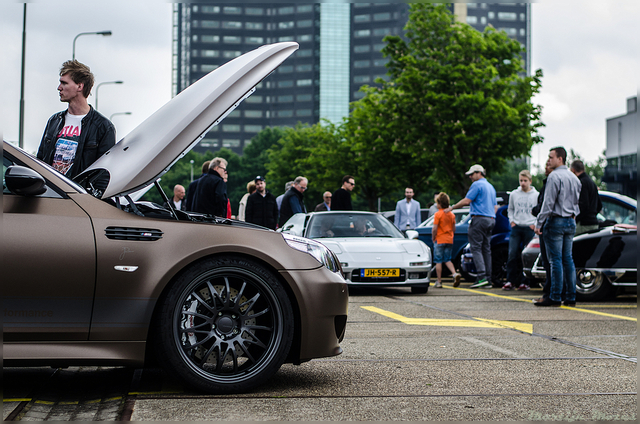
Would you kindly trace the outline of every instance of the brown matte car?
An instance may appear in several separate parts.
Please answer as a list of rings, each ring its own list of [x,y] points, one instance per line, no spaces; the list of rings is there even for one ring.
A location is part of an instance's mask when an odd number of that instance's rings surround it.
[[[257,226],[201,214],[166,209],[148,202],[134,202],[129,195],[156,181],[209,128],[217,123],[249,95],[257,84],[298,48],[296,43],[279,43],[252,51],[217,69],[177,96],[116,145],[73,182],[19,148],[3,142],[3,344],[4,366],[118,365],[140,367],[157,361],[193,388],[211,393],[232,393],[250,390],[270,378],[284,362],[299,364],[314,358],[340,355],[347,317],[348,292],[337,258],[320,243],[267,230]]]

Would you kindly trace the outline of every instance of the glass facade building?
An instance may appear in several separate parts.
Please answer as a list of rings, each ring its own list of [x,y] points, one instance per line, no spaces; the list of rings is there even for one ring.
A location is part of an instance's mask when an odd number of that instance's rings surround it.
[[[380,52],[384,45],[382,39],[389,34],[401,35],[408,18],[408,5],[404,3],[285,3],[246,3],[212,4],[176,3],[173,7],[173,66],[172,91],[175,95],[206,74],[226,62],[261,45],[285,41],[297,41],[301,48],[259,85],[257,91],[228,116],[222,124],[211,129],[195,149],[199,151],[215,151],[225,146],[240,154],[251,138],[264,128],[272,126],[295,126],[298,122],[313,124],[324,118],[337,123],[349,114],[349,103],[362,97],[359,89],[363,84],[372,85],[377,77],[386,78],[386,61]],[[526,46],[529,46],[530,6],[522,3],[510,4],[468,3],[465,8],[457,4],[455,11],[461,18],[479,30],[490,24],[505,31]]]

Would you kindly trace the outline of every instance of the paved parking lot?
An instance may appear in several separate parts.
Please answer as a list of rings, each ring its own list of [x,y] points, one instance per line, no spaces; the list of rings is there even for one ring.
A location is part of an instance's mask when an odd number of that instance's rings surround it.
[[[427,295],[411,295],[408,289],[381,289],[373,291],[351,291],[347,333],[342,345],[344,353],[337,357],[311,361],[300,366],[285,365],[268,384],[246,395],[204,396],[185,389],[158,370],[138,370],[118,368],[4,369],[4,418],[27,420],[169,420],[173,421],[340,420],[482,421],[505,420],[637,420],[637,297],[627,295],[605,303],[578,304],[576,308],[538,308],[530,301],[541,293],[535,290],[525,292],[490,289],[468,289],[469,283],[455,289],[446,283],[442,290],[431,287]]]

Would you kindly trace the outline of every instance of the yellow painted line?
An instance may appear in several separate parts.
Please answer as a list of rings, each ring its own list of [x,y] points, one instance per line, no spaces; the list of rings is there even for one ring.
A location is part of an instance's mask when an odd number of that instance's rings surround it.
[[[476,289],[467,289],[458,287],[456,288],[446,285],[448,286],[443,285],[444,288],[466,291],[484,295],[488,296],[529,303],[533,304],[531,299],[525,299],[521,297],[517,297],[501,295],[480,291]],[[605,313],[604,312],[594,311],[582,308],[573,307],[561,306],[562,309],[572,310],[604,316],[625,320],[633,321],[637,322],[637,318]]]
[[[6,399],[3,399],[3,402],[24,402],[24,401],[28,402],[32,401],[32,398],[10,398]]]
[[[38,404],[53,405],[57,402],[46,401],[40,400],[36,400],[35,403]]]
[[[64,401],[57,404],[62,405],[75,405],[79,404],[79,401]]]
[[[533,330],[532,324],[514,322],[510,321],[491,320],[476,318],[471,320],[459,319],[438,319],[416,318],[410,318],[372,306],[360,306],[364,309],[410,325],[440,326],[453,327],[495,328],[507,328],[514,329],[531,334]]]
[[[91,404],[100,403],[101,401],[101,399],[96,399],[92,400],[84,401],[83,404]]]
[[[122,399],[122,396],[116,396],[118,397],[113,397],[104,399],[105,402],[120,400]]]

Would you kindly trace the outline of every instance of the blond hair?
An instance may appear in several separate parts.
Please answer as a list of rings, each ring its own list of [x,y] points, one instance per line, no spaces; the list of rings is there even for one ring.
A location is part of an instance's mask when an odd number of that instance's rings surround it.
[[[519,176],[523,176],[527,178],[531,181],[532,181],[532,177],[531,173],[527,170],[522,170],[521,172],[520,170]]]

